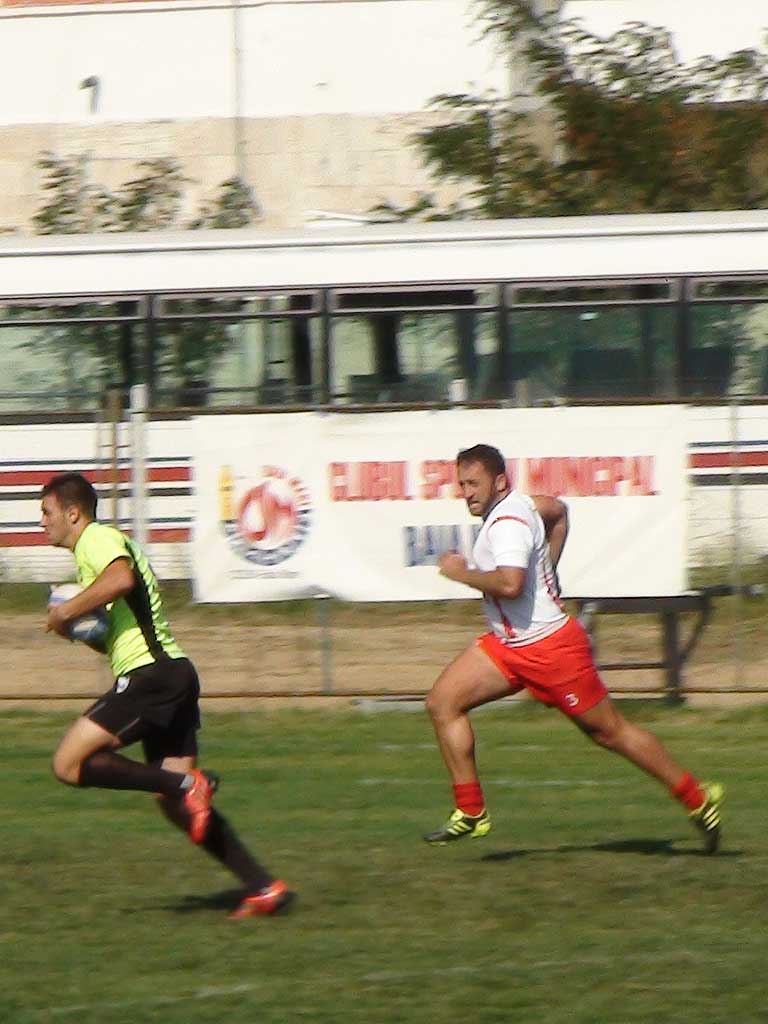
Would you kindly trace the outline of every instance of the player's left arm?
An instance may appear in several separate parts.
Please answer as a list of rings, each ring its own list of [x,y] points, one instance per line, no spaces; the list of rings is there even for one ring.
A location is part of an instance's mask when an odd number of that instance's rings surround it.
[[[526,575],[526,569],[510,566],[500,566],[490,571],[482,571],[468,567],[465,557],[456,552],[446,552],[438,558],[438,565],[441,575],[487,594],[492,597],[513,600],[520,596],[524,587]]]
[[[66,637],[68,633],[68,627],[71,622],[86,614],[113,602],[129,593],[133,588],[135,583],[131,560],[127,557],[118,557],[105,567],[92,583],[79,594],[69,600],[49,609],[46,627],[46,631],[52,631]]]
[[[548,495],[530,495],[532,500],[543,522],[553,568],[557,567],[567,538],[569,526],[567,505],[559,499]]]

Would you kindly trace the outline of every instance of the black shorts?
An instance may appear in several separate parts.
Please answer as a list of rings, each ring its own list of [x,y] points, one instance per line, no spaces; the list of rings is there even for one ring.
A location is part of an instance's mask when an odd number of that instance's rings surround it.
[[[197,731],[200,727],[199,700],[200,688],[197,673],[192,663],[186,658],[163,658],[117,678],[113,687],[85,712],[85,716],[118,738],[123,747],[142,740],[147,762],[158,762],[167,757],[193,757],[197,755]]]

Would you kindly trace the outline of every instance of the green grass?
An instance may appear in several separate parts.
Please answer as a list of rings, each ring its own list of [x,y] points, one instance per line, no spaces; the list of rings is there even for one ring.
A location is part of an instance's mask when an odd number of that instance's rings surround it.
[[[299,710],[206,716],[204,761],[223,773],[218,805],[269,864],[301,892],[295,911],[280,918],[232,923],[224,918],[236,888],[224,872],[162,823],[146,795],[68,790],[48,776],[49,754],[69,719],[61,715],[17,711],[0,716],[0,741],[4,752],[2,910],[0,930],[0,1019],[6,1024],[147,1024],[252,1024],[390,1024],[456,1020],[566,1024],[764,1021],[768,844],[764,822],[764,772],[768,711],[762,708],[728,713],[625,704],[627,714],[651,726],[685,765],[724,782],[728,790],[725,848],[716,858],[704,857],[684,814],[655,783],[624,762],[591,746],[557,714],[532,706],[485,710],[475,715],[479,754],[495,828],[487,838],[432,850],[419,835],[439,824],[450,807],[449,790],[428,724],[421,713]]]

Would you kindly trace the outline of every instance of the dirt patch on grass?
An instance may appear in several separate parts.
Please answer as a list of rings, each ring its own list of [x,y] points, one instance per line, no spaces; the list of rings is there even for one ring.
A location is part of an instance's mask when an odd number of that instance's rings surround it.
[[[425,694],[444,665],[483,630],[477,602],[445,602],[438,605],[340,605],[281,609],[270,606],[207,609],[196,605],[174,609],[174,629],[178,640],[197,665],[206,696],[231,695],[224,705],[268,694],[275,698],[297,694],[325,695]],[[0,699],[61,698],[85,699],[102,693],[112,682],[106,661],[82,646],[44,632],[42,614],[21,611],[4,613],[6,636],[0,668]],[[683,671],[687,689],[715,689],[728,704],[744,701],[727,690],[768,688],[768,646],[766,642],[766,604],[763,600],[745,606],[722,600]],[[661,659],[661,630],[655,616],[598,616],[595,637],[598,660],[603,663],[655,661]],[[607,685],[616,693],[631,691],[660,692],[665,682],[661,669],[605,672]],[[684,641],[691,633],[696,616],[681,616],[680,633]]]

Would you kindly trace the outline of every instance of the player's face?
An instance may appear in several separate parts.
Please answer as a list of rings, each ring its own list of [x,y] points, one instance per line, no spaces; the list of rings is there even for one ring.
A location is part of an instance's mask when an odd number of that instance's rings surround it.
[[[47,535],[51,546],[67,546],[72,524],[70,517],[54,495],[50,494],[44,497],[41,504],[41,515],[40,524]]]
[[[504,474],[495,476],[479,462],[459,463],[458,470],[458,482],[461,493],[471,514],[475,516],[483,516],[508,488],[507,478]]]

